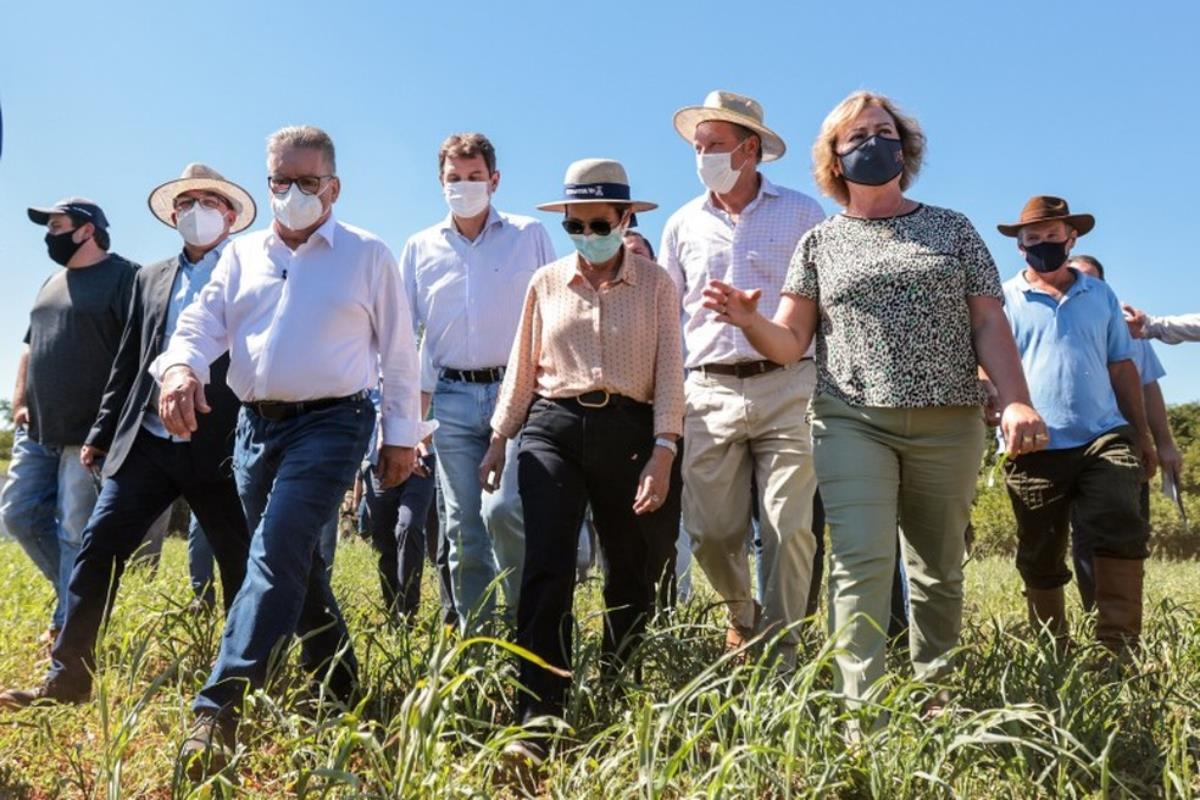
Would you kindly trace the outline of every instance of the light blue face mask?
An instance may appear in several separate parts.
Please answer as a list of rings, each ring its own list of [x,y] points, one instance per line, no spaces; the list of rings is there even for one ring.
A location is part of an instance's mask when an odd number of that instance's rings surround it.
[[[616,255],[622,244],[624,231],[620,228],[615,228],[608,235],[588,234],[570,235],[573,244],[581,256],[590,264],[601,264],[607,262]]]

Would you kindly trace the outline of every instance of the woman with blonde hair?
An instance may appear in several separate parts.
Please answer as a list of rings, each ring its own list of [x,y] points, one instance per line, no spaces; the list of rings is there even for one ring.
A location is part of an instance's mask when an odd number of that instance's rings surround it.
[[[861,91],[848,96],[826,117],[813,148],[814,175],[821,189],[845,208],[806,233],[794,255],[777,314],[771,320],[756,312],[760,289],[742,290],[714,280],[706,291],[708,308],[742,331],[764,357],[784,364],[801,358],[816,334],[818,383],[813,405],[815,466],[831,532],[830,620],[839,642],[838,686],[852,701],[863,697],[883,672],[896,531],[899,522],[910,595],[910,652],[917,678],[936,680],[944,674],[961,629],[964,535],[985,441],[980,365],[992,378],[1005,439],[1014,455],[1045,447],[1045,425],[1033,408],[1010,329],[1003,314],[998,270],[980,237],[964,214],[911,200],[904,194],[920,171],[926,144],[919,124],[882,95]]]

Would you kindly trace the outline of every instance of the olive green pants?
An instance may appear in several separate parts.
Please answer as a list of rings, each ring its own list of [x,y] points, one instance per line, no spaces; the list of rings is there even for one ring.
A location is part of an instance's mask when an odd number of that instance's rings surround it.
[[[862,698],[883,673],[894,564],[896,531],[899,524],[910,593],[910,653],[917,678],[936,681],[948,668],[947,655],[958,642],[962,618],[964,537],[985,441],[984,424],[978,407],[877,408],[852,406],[824,394],[813,401],[814,463],[830,529],[830,623],[838,641],[836,686],[851,699]]]

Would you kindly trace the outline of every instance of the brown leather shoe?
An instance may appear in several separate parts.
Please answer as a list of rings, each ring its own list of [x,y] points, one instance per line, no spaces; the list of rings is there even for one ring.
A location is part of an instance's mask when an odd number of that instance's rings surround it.
[[[741,651],[735,660],[739,663],[748,663],[749,657],[748,645],[755,636],[762,618],[762,607],[758,602],[754,601],[753,625],[749,628],[733,623],[727,628],[725,640],[725,652]]]
[[[50,682],[46,681],[35,687],[28,689],[11,689],[0,692],[0,711],[13,711],[32,706],[47,706],[59,704],[70,704],[75,705],[85,703],[89,698],[91,692],[68,692]]]
[[[200,714],[195,720],[187,738],[181,748],[179,759],[184,768],[189,779],[194,783],[199,783],[209,776],[220,772],[225,769],[233,758],[232,746],[235,740],[233,725],[210,714]]]

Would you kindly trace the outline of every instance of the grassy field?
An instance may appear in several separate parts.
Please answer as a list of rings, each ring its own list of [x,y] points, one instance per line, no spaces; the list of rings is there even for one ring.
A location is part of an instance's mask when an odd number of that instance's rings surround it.
[[[931,687],[909,681],[899,655],[880,702],[891,721],[857,741],[845,735],[851,715],[831,689],[830,652],[818,626],[807,635],[807,664],[786,682],[755,666],[736,668],[720,658],[720,623],[707,590],[656,628],[638,655],[643,674],[616,690],[597,685],[598,579],[581,589],[577,686],[571,698],[566,754],[552,762],[538,793],[556,798],[885,798],[1200,797],[1200,564],[1152,560],[1149,565],[1146,649],[1139,662],[1126,669],[1093,669],[1096,652],[1086,647],[1060,661],[1025,623],[1018,579],[1008,559],[988,558],[969,564],[967,623],[950,713],[924,721],[919,710]],[[250,698],[236,773],[193,789],[177,780],[173,758],[190,722],[189,700],[201,684],[218,644],[219,620],[190,610],[182,541],[171,540],[158,575],[135,569],[125,585],[100,654],[102,676],[91,705],[28,710],[0,718],[0,797],[128,798],[205,797],[520,797],[524,789],[496,786],[500,749],[512,736],[513,657],[493,644],[449,638],[434,619],[433,585],[426,585],[429,612],[415,629],[391,627],[378,606],[371,550],[360,541],[342,543],[334,583],[349,618],[369,694],[354,713],[314,712],[293,665],[279,673],[271,692]],[[36,642],[50,611],[50,590],[17,547],[0,543],[1,685],[30,685],[45,667]],[[1086,641],[1091,620],[1075,616],[1076,632]]]

